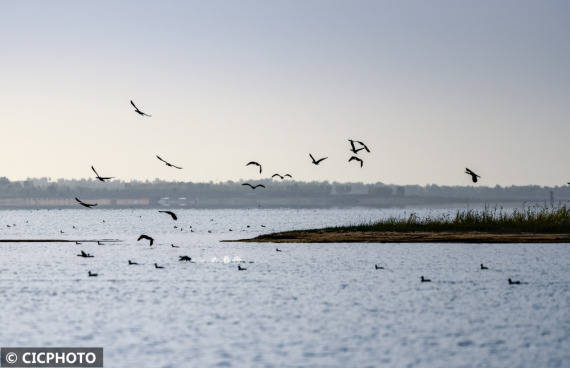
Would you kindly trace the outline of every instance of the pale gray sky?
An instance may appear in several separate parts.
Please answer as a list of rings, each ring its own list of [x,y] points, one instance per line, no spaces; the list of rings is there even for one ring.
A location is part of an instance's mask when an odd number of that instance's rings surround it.
[[[214,181],[255,177],[255,168],[245,168],[246,161],[259,160],[267,173],[290,172],[299,180],[326,180],[398,183],[470,184],[469,177],[462,173],[466,165],[483,176],[482,185],[534,184],[557,185],[570,181],[570,1],[297,1],[0,1],[0,114],[2,134],[0,175],[15,179],[40,176],[75,178],[92,176],[89,167],[94,164],[102,174],[128,179]],[[346,162],[349,157],[347,137],[365,140],[372,149],[362,169]],[[185,168],[181,171],[167,168],[155,159],[155,153]],[[153,118],[142,118],[133,112],[128,100],[132,99]],[[317,168],[311,164],[307,153],[330,158]]]

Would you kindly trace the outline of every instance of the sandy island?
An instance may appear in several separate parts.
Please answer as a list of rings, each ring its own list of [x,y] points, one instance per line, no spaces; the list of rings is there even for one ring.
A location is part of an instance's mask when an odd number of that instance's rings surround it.
[[[311,231],[293,231],[268,234],[249,239],[229,240],[223,240],[229,242],[259,242],[282,243],[350,243],[354,242],[361,243],[570,243],[570,234],[526,233],[496,233],[474,232],[396,232],[374,231],[324,231],[315,230]]]

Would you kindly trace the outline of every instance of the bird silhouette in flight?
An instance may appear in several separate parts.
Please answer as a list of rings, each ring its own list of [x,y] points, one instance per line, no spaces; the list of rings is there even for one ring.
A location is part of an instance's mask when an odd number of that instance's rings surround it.
[[[242,186],[248,186],[253,190],[254,190],[259,187],[263,188],[267,188],[262,184],[258,184],[254,186],[252,184],[248,183],[243,183]]]
[[[81,253],[77,255],[78,257],[89,258],[93,258],[94,256],[81,250]]]
[[[349,139],[350,145],[351,143],[351,149],[349,150],[355,154],[359,154],[357,153],[365,149],[364,147],[361,147],[357,149],[354,143],[356,141]]]
[[[162,266],[160,266],[156,263],[154,263],[155,268],[158,269],[164,269],[164,267]]]
[[[282,181],[284,178],[285,177],[277,173],[275,174],[274,174],[270,177],[274,178],[272,177],[279,177]]]
[[[137,113],[142,116],[146,116],[151,117],[151,115],[145,113],[140,110],[131,99],[130,102],[131,104],[134,108],[136,113]]]
[[[363,160],[356,156],[351,156],[349,160],[347,161],[349,162],[353,161],[357,161],[360,162],[360,166],[362,169],[363,165]]]
[[[319,160],[315,160],[315,158],[311,155],[313,154],[309,153],[310,159],[311,157],[312,162],[314,165],[318,165],[323,161],[329,157],[320,158]]]
[[[138,265],[138,263],[130,260],[128,260],[128,264],[131,265]]]
[[[176,166],[166,161],[159,156],[157,154],[156,156],[158,159],[166,164],[166,166],[171,167],[178,169],[182,169],[182,167]]]
[[[167,214],[171,216],[173,220],[177,221],[177,217],[175,213],[171,211],[159,210],[158,212]]]
[[[464,169],[466,170],[465,173],[471,176],[473,183],[477,183],[478,182],[478,178],[480,178],[481,177],[468,168]]]
[[[179,261],[188,262],[192,262],[192,258],[188,256],[179,256]]]
[[[138,241],[142,240],[143,239],[149,240],[150,244],[148,245],[152,246],[154,242],[154,239],[151,237],[147,235],[143,234],[142,235],[141,234],[137,240]]]
[[[87,208],[91,208],[98,205],[96,204],[98,203],[92,203],[94,204],[87,203],[82,201],[76,197],[75,196],[75,200],[81,205]]]
[[[91,277],[97,277],[98,275],[97,273],[93,273],[90,271],[88,271],[88,276]]]
[[[253,165],[258,166],[259,168],[259,172],[261,175],[262,171],[262,165],[257,162],[253,161],[251,161],[247,163],[246,166]]]
[[[105,182],[106,180],[110,180],[114,178],[112,177],[102,177],[97,173],[96,169],[92,166],[91,167],[92,171],[96,174],[96,178],[100,181]]]

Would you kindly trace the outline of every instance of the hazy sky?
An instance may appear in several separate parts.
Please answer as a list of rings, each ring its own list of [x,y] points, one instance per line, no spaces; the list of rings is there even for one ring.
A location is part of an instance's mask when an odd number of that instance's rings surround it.
[[[306,1],[0,1],[0,115],[2,139],[0,146],[0,175],[15,179],[40,176],[72,178],[89,177],[92,164],[103,174],[126,179],[150,179],[210,181],[256,177],[255,168],[243,166],[250,160],[260,160],[267,174],[290,172],[297,180],[378,181],[400,184],[470,184],[469,177],[462,173],[466,165],[482,175],[482,185],[538,184],[559,186],[570,180],[570,1]],[[363,139],[373,151],[365,156],[364,169],[346,162],[350,156],[347,138]],[[181,170],[167,168],[154,158],[155,153],[185,168]],[[131,98],[153,118],[140,118],[128,104]],[[319,168],[311,164],[307,153],[329,157]]]

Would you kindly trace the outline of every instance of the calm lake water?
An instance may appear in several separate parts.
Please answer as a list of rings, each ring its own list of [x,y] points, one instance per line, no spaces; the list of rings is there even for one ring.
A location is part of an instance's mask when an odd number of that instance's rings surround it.
[[[114,238],[123,240],[115,244],[0,243],[0,342],[2,346],[103,346],[106,367],[570,367],[570,246],[561,244],[506,244],[502,245],[430,244],[281,244],[277,253],[275,244],[221,243],[221,239],[247,238],[267,232],[355,223],[393,215],[406,216],[413,210],[243,210],[177,210],[178,222],[154,210],[82,210],[0,211],[0,239],[43,238],[89,239]],[[155,238],[155,247],[135,240],[142,232]],[[189,255],[196,263],[178,262],[180,255]],[[508,286],[508,277],[526,282],[522,285]],[[82,249],[96,257],[87,259],[76,256]],[[419,283],[420,275],[433,279],[431,283]],[[99,273],[97,278],[88,278],[88,270]],[[479,270],[480,262],[490,267],[488,271]],[[386,270],[374,270],[374,264],[381,264]],[[239,261],[248,271],[237,271]],[[141,264],[128,266],[129,259]],[[165,269],[154,269],[155,261]],[[415,210],[420,216],[428,210]]]

